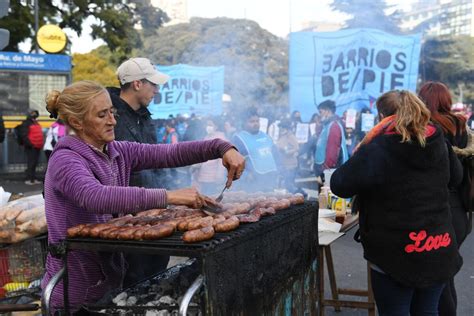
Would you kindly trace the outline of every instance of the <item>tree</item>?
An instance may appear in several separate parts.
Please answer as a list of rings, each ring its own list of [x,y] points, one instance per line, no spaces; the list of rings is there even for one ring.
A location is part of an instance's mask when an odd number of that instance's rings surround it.
[[[159,65],[168,65],[180,63],[190,64],[196,66],[225,66],[225,81],[224,93],[231,95],[233,105],[240,109],[252,106],[288,106],[288,42],[274,35],[263,29],[256,23],[249,20],[222,18],[209,19],[199,18],[192,18],[190,23],[179,24],[159,29],[156,37],[144,39],[144,48],[138,51],[139,55],[147,57]]]
[[[50,0],[40,0],[39,5],[39,26],[49,23],[57,24],[63,28],[69,28],[81,35],[84,20],[91,16],[95,17],[95,21],[91,24],[92,30],[91,36],[95,39],[102,39],[112,51],[117,51],[124,58],[130,54],[134,48],[139,48],[142,44],[139,32],[135,27],[139,24],[147,35],[153,34],[163,23],[169,20],[165,12],[151,5],[150,0],[131,1],[127,0],[67,0],[58,1]],[[18,1],[11,1],[10,14],[0,19],[0,27],[8,29],[12,32],[9,45],[5,50],[18,51],[18,44],[29,38],[34,42],[34,15],[33,8]]]
[[[457,102],[462,94],[464,103],[474,103],[474,56],[473,52],[474,42],[474,38],[469,36],[453,36],[442,38],[429,38],[423,44],[421,52],[420,65],[420,77],[423,83],[430,80],[435,81],[440,81],[448,85],[453,93],[458,96],[453,99]]]
[[[387,12],[394,8],[391,6],[387,5],[385,0],[333,0],[335,1],[330,5],[333,10],[342,12],[352,17],[345,22],[345,28],[372,28],[381,30],[389,33],[396,34],[400,34],[398,12],[394,11],[389,14]]]
[[[73,54],[73,61],[74,67],[72,73],[73,81],[86,80],[90,80],[95,81],[105,86],[118,86],[118,82],[117,77],[115,73],[115,69],[108,64],[107,60],[99,57],[96,53],[92,52],[85,54]]]

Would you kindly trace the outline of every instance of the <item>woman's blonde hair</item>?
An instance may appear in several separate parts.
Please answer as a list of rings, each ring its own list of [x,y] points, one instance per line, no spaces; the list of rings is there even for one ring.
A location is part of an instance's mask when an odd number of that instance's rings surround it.
[[[396,115],[395,122],[395,129],[402,137],[402,142],[409,142],[414,138],[424,147],[426,143],[426,135],[425,137],[426,128],[430,119],[430,112],[422,101],[414,94],[405,90],[394,90],[386,93],[379,97],[376,103],[379,113],[386,117],[392,115]]]
[[[61,92],[57,90],[53,90],[48,93],[45,98],[46,104],[46,108],[52,118],[61,118],[69,127],[74,128],[69,124],[69,120],[72,116],[82,121],[89,109],[89,102],[102,93],[106,92],[105,88],[96,82],[90,81],[78,81],[68,86]]]

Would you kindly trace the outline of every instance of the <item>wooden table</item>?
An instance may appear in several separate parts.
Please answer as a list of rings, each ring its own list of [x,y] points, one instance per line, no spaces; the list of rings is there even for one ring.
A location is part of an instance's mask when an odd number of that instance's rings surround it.
[[[327,232],[319,232],[318,274],[319,290],[319,302],[318,315],[325,315],[325,306],[334,306],[336,311],[340,311],[340,307],[345,307],[367,309],[369,316],[375,316],[375,304],[371,284],[369,264],[367,262],[367,281],[368,285],[367,290],[344,288],[337,288],[333,259],[332,260],[331,244],[334,242],[350,230],[358,225],[358,215],[347,215],[339,233]],[[327,267],[332,299],[325,299],[324,282],[324,258],[326,258]],[[359,296],[367,297],[367,302],[340,299],[338,295]]]

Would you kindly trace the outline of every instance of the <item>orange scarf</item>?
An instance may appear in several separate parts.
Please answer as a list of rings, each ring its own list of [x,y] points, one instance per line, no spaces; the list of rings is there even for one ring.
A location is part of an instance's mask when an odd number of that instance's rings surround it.
[[[375,137],[382,134],[383,133],[392,131],[395,127],[395,123],[396,115],[390,115],[392,116],[388,116],[383,119],[367,133],[363,139],[355,148],[353,152],[354,153],[358,150],[361,145],[367,144],[371,142]]]

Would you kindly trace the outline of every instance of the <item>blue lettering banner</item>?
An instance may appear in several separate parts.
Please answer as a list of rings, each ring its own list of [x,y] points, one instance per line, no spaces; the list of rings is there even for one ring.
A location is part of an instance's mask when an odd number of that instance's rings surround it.
[[[0,69],[23,70],[43,71],[54,72],[70,72],[71,68],[71,57],[66,55],[40,54],[29,54],[10,52],[0,52]]]
[[[343,31],[322,33],[310,32],[298,32],[290,34],[290,70],[289,74],[290,94],[290,109],[300,111],[303,119],[309,120],[312,114],[317,112],[317,105],[326,100],[332,100],[336,102],[336,112],[340,115],[349,108],[359,110],[364,107],[371,108],[375,113],[374,101],[384,92],[397,89],[415,90],[417,82],[421,35],[400,36],[392,35],[375,29],[348,29]]]
[[[224,67],[199,67],[181,64],[169,66],[157,66],[160,72],[167,73],[170,77],[168,82],[160,87],[160,91],[151,102],[148,108],[152,114],[152,119],[167,118],[171,115],[183,114],[210,115],[219,115],[222,111],[222,99],[224,88]]]

